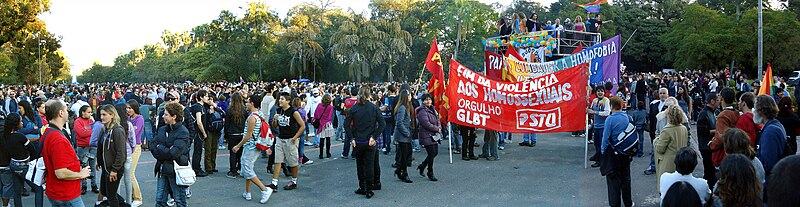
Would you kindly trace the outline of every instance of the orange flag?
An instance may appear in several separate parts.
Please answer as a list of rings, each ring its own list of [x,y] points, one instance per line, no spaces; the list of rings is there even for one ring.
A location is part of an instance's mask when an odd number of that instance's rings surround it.
[[[434,100],[433,100],[436,110],[439,114],[440,121],[443,123],[447,123],[447,111],[449,106],[447,97],[445,95],[445,86],[446,82],[445,81],[443,72],[443,68],[437,42],[435,38],[432,43],[427,57],[425,61],[426,68],[432,73],[432,77],[428,83],[428,93],[430,93]]]
[[[774,82],[773,80],[772,73],[771,64],[768,64],[766,72],[761,82],[761,85],[759,90],[758,95],[766,94],[767,95],[772,95],[772,89],[771,91]]]

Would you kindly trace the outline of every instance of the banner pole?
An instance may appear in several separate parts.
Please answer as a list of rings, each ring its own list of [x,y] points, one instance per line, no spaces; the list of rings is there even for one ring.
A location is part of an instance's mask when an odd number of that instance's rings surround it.
[[[585,123],[586,125],[584,133],[584,139],[585,137],[583,144],[585,149],[584,152],[585,152],[584,157],[584,168],[587,169],[588,167],[588,142],[589,136],[588,138],[589,128],[590,127],[589,122],[588,113],[585,113]],[[587,84],[586,88],[588,89],[590,85],[590,76],[589,71],[587,71],[587,76],[589,76],[587,79]],[[590,97],[591,91],[587,91],[586,98]],[[593,140],[596,141],[598,140]]]
[[[449,160],[451,165],[453,163],[452,142],[452,132],[451,127],[452,129],[452,124],[448,123],[448,140],[449,156]]]

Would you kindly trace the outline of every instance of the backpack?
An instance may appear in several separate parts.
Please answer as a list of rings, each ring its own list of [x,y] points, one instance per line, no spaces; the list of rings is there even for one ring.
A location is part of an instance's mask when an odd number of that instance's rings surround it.
[[[384,99],[384,105],[386,108],[384,109],[386,110],[381,112],[384,119],[389,122],[394,122],[394,114],[393,112],[394,106],[393,102],[388,95]]]
[[[639,151],[638,146],[639,141],[638,136],[636,132],[636,127],[632,124],[628,122],[626,129],[615,138],[611,138],[611,146],[617,153],[629,156],[633,156]]]
[[[195,104],[191,104],[189,105],[183,109],[184,121],[183,120],[184,125],[187,129],[189,131],[190,135],[195,135],[197,132],[197,126],[196,122],[197,120],[192,112],[192,108],[196,105]]]
[[[256,114],[250,114],[257,116],[261,122],[261,128],[260,126],[259,137],[255,139],[256,147],[256,148],[262,151],[264,151],[270,149],[270,146],[272,142],[271,140],[274,139],[274,135],[271,131],[270,129],[270,125],[260,116]]]
[[[212,132],[219,132],[223,129],[224,125],[225,112],[218,108],[217,108],[214,113],[208,115],[208,120],[207,125],[206,127]]]

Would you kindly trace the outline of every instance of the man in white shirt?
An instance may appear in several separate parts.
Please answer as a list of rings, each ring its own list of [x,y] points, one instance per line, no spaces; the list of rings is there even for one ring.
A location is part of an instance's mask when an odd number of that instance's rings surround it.
[[[709,83],[709,88],[710,92],[717,92],[718,84],[717,80],[712,78],[710,82]]]
[[[669,172],[662,174],[659,189],[661,201],[663,202],[669,188],[675,183],[683,181],[688,182],[697,192],[704,206],[711,194],[707,181],[704,179],[695,177],[691,174],[694,170],[697,164],[697,154],[692,148],[687,146],[688,147],[683,147],[678,150],[674,161],[676,165],[676,172],[669,173]]]

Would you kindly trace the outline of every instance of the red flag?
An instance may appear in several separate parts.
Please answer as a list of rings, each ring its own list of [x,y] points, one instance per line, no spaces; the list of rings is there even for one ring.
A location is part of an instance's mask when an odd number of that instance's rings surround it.
[[[513,47],[509,46],[507,50],[507,56],[516,58],[517,60],[522,61],[526,61],[526,59],[517,52]]]
[[[440,121],[444,124],[447,120],[447,110],[449,105],[447,99],[445,95],[445,81],[443,71],[443,67],[441,61],[441,57],[439,52],[437,42],[435,38],[432,43],[427,57],[425,61],[426,68],[433,74],[428,84],[428,93],[430,93],[434,100],[433,100],[436,110],[439,114]]]
[[[580,45],[574,50],[573,50],[571,54],[575,54],[581,51],[582,50],[583,50],[582,44],[578,44]]]

